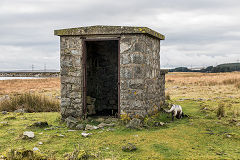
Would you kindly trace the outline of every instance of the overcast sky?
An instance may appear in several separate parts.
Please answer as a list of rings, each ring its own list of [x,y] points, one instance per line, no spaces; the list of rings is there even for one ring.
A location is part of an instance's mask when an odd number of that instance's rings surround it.
[[[120,25],[145,26],[150,28],[165,35],[166,39],[161,42],[161,67],[194,66],[206,66],[229,62],[237,62],[240,58],[240,0],[0,0],[0,70],[21,69],[31,69],[32,63],[36,69],[43,69],[45,63],[48,69],[59,69],[59,37],[53,35],[53,30],[56,29],[94,25]]]

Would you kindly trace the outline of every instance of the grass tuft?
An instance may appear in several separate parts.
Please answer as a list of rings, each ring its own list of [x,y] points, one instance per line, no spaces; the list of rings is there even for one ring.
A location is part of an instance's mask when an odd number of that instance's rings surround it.
[[[34,112],[52,112],[59,111],[59,107],[60,105],[58,100],[54,100],[40,95],[28,93],[24,93],[16,96],[12,96],[8,99],[1,102],[0,105],[0,111],[6,111],[10,112],[14,111],[18,109],[24,109],[26,113],[27,112],[31,113]]]
[[[170,100],[171,98],[169,92],[166,92],[165,98],[166,100]]]
[[[236,88],[240,89],[240,82],[237,82],[235,85]]]
[[[82,149],[84,148],[84,147],[78,144],[78,146],[75,146],[75,148],[73,152],[69,153],[68,153],[64,155],[65,159],[70,160],[81,160],[96,159],[100,157],[95,156],[99,154],[94,155],[96,154],[92,153],[90,153],[90,151]]]
[[[51,158],[41,154],[40,152],[36,151],[29,150],[23,149],[10,149],[10,150],[6,152],[5,156],[4,157],[3,155],[4,159],[17,160],[27,159],[36,160],[41,160],[54,159],[56,158]]]
[[[217,117],[219,117],[220,118],[225,116],[225,104],[223,103],[219,103],[217,110]]]

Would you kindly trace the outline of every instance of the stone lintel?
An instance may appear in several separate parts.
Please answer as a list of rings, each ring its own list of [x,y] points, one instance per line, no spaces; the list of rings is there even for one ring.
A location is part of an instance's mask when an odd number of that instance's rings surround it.
[[[58,30],[54,30],[54,35],[61,36],[79,36],[98,35],[114,35],[131,34],[146,34],[154,37],[158,39],[163,40],[165,39],[165,36],[147,27],[139,27],[121,26],[104,26],[96,25],[98,26],[93,26],[74,28],[62,29]]]

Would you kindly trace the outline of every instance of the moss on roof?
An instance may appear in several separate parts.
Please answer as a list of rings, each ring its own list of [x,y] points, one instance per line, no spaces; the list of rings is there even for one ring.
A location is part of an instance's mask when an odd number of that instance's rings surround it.
[[[155,37],[161,40],[165,40],[165,36],[147,27],[139,27],[121,26],[89,26],[87,27],[72,28],[56,30],[54,31],[54,35],[62,36],[71,35],[105,35],[122,34],[147,34]]]

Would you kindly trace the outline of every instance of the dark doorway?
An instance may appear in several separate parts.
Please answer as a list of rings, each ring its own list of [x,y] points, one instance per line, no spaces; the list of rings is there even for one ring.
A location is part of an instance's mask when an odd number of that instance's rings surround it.
[[[85,56],[86,54],[85,75],[86,86],[85,97],[85,109],[88,116],[118,116],[118,56],[119,46],[118,40],[103,40],[101,41],[86,41],[86,51]]]

